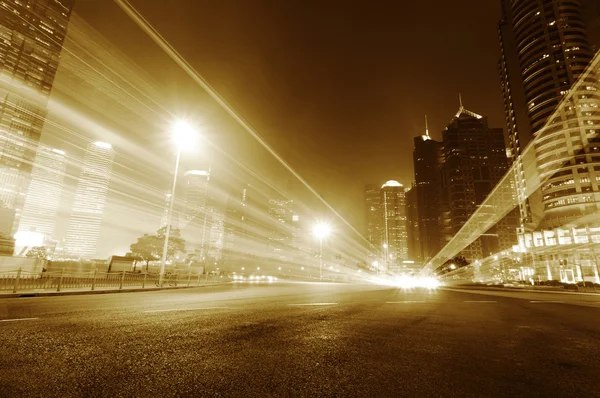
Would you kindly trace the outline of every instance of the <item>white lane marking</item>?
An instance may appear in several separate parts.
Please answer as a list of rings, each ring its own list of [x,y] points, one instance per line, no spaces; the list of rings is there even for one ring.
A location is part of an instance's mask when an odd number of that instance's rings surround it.
[[[186,311],[204,310],[217,309],[227,309],[230,307],[203,307],[199,308],[193,308],[173,309],[168,309],[152,310],[142,311],[145,313],[152,313],[165,312]]]
[[[323,306],[336,305],[339,303],[305,303],[301,304],[287,304],[290,306]]]
[[[540,304],[549,303],[559,303],[563,304],[566,302],[562,301],[530,301],[530,303]]]
[[[395,301],[393,302],[386,302],[386,304],[394,304],[411,303],[427,303],[427,301]]]
[[[467,301],[462,301],[465,303],[497,303],[497,301],[487,300],[471,300]]]
[[[6,319],[0,320],[0,322],[9,322],[26,321],[37,320],[40,318],[21,318],[17,319]]]

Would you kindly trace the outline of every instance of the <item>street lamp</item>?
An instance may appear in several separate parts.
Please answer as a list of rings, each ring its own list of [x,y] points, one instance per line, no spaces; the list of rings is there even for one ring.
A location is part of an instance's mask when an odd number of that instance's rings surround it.
[[[315,225],[313,229],[313,233],[319,240],[320,250],[319,254],[320,264],[320,280],[322,280],[323,255],[323,239],[327,237],[331,231],[331,227],[327,224],[322,222]]]
[[[169,206],[167,214],[167,218],[166,229],[159,276],[159,286],[163,287],[169,237],[170,235],[173,208],[175,197],[177,179],[182,148],[191,146],[194,143],[195,133],[191,125],[183,120],[178,120],[171,126],[171,132],[173,139],[177,146],[177,151],[174,175],[172,189]]]

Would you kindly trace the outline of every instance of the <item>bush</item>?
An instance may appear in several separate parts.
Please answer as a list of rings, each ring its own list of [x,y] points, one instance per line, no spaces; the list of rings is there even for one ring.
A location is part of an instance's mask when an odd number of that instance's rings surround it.
[[[563,286],[564,289],[567,290],[579,290],[578,285],[576,284],[572,284],[564,283]]]

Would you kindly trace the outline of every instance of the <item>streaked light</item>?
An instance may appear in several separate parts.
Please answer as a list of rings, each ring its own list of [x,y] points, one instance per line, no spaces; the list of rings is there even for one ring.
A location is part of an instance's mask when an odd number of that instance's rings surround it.
[[[111,149],[112,147],[112,145],[108,143],[98,141],[94,143],[94,145],[100,148],[107,149]]]
[[[208,176],[209,174],[209,172],[208,171],[200,170],[190,170],[183,175],[186,176],[194,175],[199,176]]]

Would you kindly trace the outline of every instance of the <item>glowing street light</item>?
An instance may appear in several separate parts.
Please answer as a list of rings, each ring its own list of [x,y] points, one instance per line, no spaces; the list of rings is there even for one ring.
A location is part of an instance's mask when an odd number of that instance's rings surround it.
[[[171,126],[171,132],[173,139],[177,146],[177,152],[174,176],[167,217],[166,229],[159,276],[159,286],[163,286],[169,238],[170,234],[174,201],[175,197],[177,179],[182,148],[193,146],[195,139],[195,134],[194,130],[190,124],[183,120],[178,120]]]
[[[322,222],[315,225],[313,229],[313,233],[319,240],[320,250],[319,254],[320,266],[320,280],[322,280],[323,255],[323,239],[327,237],[331,232],[331,227],[327,224]]]

